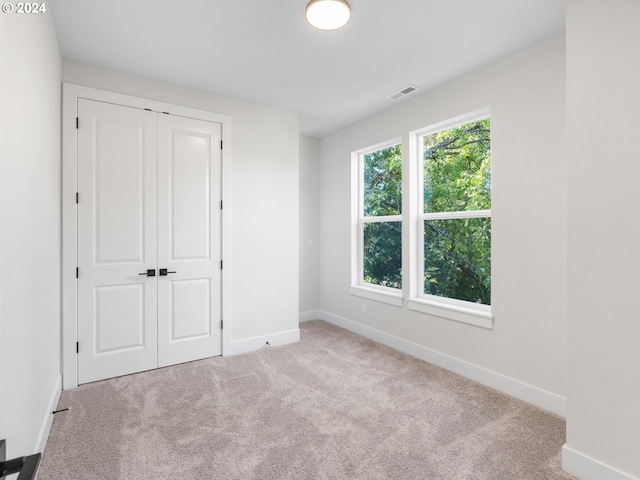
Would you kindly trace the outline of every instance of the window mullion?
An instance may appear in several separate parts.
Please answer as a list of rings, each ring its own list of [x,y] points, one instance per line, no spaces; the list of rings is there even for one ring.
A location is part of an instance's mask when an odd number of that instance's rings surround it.
[[[491,210],[471,210],[469,211],[441,212],[426,213],[422,213],[421,216],[423,220],[443,220],[450,219],[473,218],[491,218]]]
[[[361,218],[361,223],[377,223],[398,222],[402,222],[402,215],[391,215],[389,216],[365,216]]]

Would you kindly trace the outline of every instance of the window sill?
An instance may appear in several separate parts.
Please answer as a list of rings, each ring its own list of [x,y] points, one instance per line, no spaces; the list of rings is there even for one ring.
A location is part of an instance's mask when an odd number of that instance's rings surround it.
[[[350,288],[351,295],[353,295],[388,304],[395,306],[402,307],[403,305],[403,298],[401,292],[395,292],[390,289],[389,291],[375,289],[357,285],[352,285]]]
[[[440,302],[423,299],[411,299],[407,301],[409,309],[415,311],[451,320],[492,330],[493,326],[493,316],[490,311],[478,308],[458,306]]]

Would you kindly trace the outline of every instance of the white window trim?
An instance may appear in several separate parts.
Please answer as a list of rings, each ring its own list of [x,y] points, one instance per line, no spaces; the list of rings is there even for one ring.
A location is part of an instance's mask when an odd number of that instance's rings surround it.
[[[459,322],[489,329],[493,329],[493,317],[490,305],[483,305],[470,302],[459,301],[459,306],[450,301],[455,299],[451,299],[429,295],[425,295],[424,298],[412,298],[407,301],[409,310],[415,311]]]
[[[411,263],[415,273],[412,277],[411,293],[407,303],[410,310],[454,321],[489,329],[493,329],[493,318],[491,306],[455,299],[425,294],[423,282],[424,274],[424,254],[423,250],[424,226],[424,220],[437,220],[467,218],[491,218],[491,210],[424,213],[423,176],[423,147],[421,143],[421,137],[464,124],[490,117],[490,109],[487,107],[434,124],[414,131],[410,133],[410,160],[416,181],[416,209],[411,215],[416,232],[413,257],[418,260]]]
[[[403,305],[403,296],[401,290],[370,284],[365,284],[368,286],[356,285],[350,286],[350,294],[356,296],[395,306],[402,307]]]
[[[351,295],[357,296],[392,305],[401,307],[403,303],[402,290],[364,282],[363,243],[364,223],[399,222],[403,225],[403,215],[373,216],[364,216],[364,193],[363,157],[368,154],[386,148],[402,144],[402,138],[396,138],[351,153],[351,190],[352,194],[351,211],[352,234],[351,257],[351,280],[350,291]]]

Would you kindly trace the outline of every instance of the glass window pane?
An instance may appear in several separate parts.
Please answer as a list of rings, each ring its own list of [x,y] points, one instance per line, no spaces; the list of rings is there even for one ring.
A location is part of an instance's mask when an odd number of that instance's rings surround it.
[[[363,156],[364,170],[364,216],[380,216],[401,214],[402,192],[402,164],[401,145],[396,145],[367,154]]]
[[[424,293],[427,294],[490,305],[491,301],[491,218],[466,218],[464,219],[424,221]]]
[[[364,282],[394,288],[402,288],[402,222],[397,222],[365,223],[364,228],[363,262],[364,268],[363,276]]]
[[[424,159],[424,213],[485,210],[491,209],[490,130],[490,119],[487,118],[429,135],[423,137]]]

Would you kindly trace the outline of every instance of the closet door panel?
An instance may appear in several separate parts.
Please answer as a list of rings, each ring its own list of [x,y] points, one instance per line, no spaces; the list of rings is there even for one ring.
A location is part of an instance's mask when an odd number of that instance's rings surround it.
[[[159,301],[158,306],[158,364],[163,366],[221,354],[220,304],[221,272],[220,260],[221,256],[221,125],[177,116],[160,115],[158,119],[158,266],[168,273],[158,278]]]
[[[89,100],[80,99],[78,104],[79,126],[77,134],[78,160],[78,375],[78,382],[82,383],[154,368],[157,364],[157,277],[146,276],[147,269],[155,271],[157,259],[157,140],[156,113]]]

